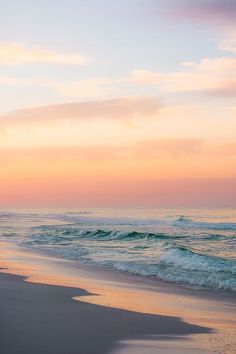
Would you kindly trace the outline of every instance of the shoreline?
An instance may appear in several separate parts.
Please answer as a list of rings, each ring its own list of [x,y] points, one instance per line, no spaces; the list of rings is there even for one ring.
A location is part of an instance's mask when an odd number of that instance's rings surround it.
[[[215,293],[202,290],[187,289],[170,284],[150,279],[143,279],[139,276],[135,276],[111,270],[96,269],[90,266],[82,266],[69,261],[19,247],[11,243],[1,243],[0,266],[8,269],[0,269],[0,275],[2,280],[2,273],[8,273],[17,274],[25,277],[23,283],[39,286],[40,284],[50,286],[76,289],[72,297],[81,306],[95,306],[113,311],[124,311],[146,316],[161,316],[171,319],[168,326],[169,330],[165,334],[171,335],[171,325],[172,319],[177,319],[188,326],[195,326],[195,328],[211,328],[210,332],[196,336],[190,340],[190,347],[185,352],[186,338],[181,342],[178,338],[178,343],[185,343],[179,352],[188,353],[190,349],[196,352],[201,346],[201,354],[205,348],[207,353],[213,352],[211,347],[217,343],[218,353],[233,353],[236,347],[233,340],[236,332],[235,309],[236,302],[233,294],[227,295],[223,292]],[[128,339],[140,338],[140,332],[133,338],[131,334],[119,339],[121,351],[116,353],[132,353],[132,348],[135,348],[136,342],[127,342]],[[160,339],[156,338],[155,343],[155,352],[158,353],[157,342],[160,346]],[[176,343],[173,338],[165,343]],[[118,345],[116,339],[113,344],[113,348]],[[149,338],[146,344],[151,342]],[[84,293],[79,292],[83,289]],[[124,352],[122,348],[126,348]]]
[[[163,279],[159,279],[158,277],[151,275],[146,275],[144,276],[138,273],[120,270],[116,268],[90,264],[84,263],[77,259],[76,260],[67,258],[63,258],[60,254],[47,250],[35,248],[31,248],[23,245],[19,245],[14,241],[0,241],[0,247],[13,248],[19,253],[26,255],[34,255],[41,258],[50,259],[54,263],[64,264],[65,267],[70,267],[78,270],[80,275],[83,275],[83,271],[88,273],[85,275],[91,275],[95,270],[102,278],[109,279],[120,279],[121,281],[127,278],[127,281],[135,284],[139,283],[140,285],[145,284],[159,287],[163,289],[169,289],[170,291],[174,291],[181,294],[184,293],[195,295],[199,293],[202,296],[210,296],[220,300],[223,297],[230,301],[236,301],[236,292],[229,290],[219,288],[219,289],[191,285],[179,282],[173,282]]]
[[[161,335],[167,336],[207,333],[211,331],[205,328],[188,324],[177,318],[164,316],[148,315],[85,303],[72,300],[73,296],[89,296],[89,293],[82,289],[32,283],[23,281],[25,277],[7,274],[0,274],[1,291],[0,298],[1,323],[0,328],[1,354],[23,354],[56,353],[60,354],[71,353],[101,354],[109,353],[116,349],[117,343],[128,339],[148,339],[148,336]]]

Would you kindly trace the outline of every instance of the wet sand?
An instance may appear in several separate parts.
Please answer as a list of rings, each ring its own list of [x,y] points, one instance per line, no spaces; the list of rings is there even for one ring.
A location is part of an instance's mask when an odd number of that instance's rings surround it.
[[[219,293],[219,294],[182,288],[148,279],[126,275],[121,273],[86,267],[67,261],[21,249],[14,245],[1,243],[0,266],[5,267],[0,275],[0,332],[1,354],[14,354],[61,353],[65,354],[108,353],[120,354],[147,353],[234,353],[234,344],[231,339],[235,336],[235,298],[231,295]]]
[[[148,315],[81,302],[72,300],[73,296],[88,295],[85,290],[74,288],[25,282],[23,277],[6,274],[0,274],[0,313],[1,317],[0,332],[1,354],[50,354],[55,353],[60,354],[73,353],[90,354],[109,353],[118,341],[130,338],[136,338],[151,335],[173,335],[179,334],[184,335],[192,333],[207,333],[207,329],[185,323],[180,318],[152,315]]]

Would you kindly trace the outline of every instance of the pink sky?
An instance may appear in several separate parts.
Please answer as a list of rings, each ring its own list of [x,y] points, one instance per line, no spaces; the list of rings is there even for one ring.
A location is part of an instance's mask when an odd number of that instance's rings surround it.
[[[0,206],[74,206],[175,206],[180,205],[235,206],[236,162],[236,9],[234,1],[191,1],[179,0],[174,2],[158,0],[109,2],[102,0],[99,7],[96,1],[89,0],[83,5],[69,0],[69,4],[63,1],[56,11],[48,2],[46,11],[42,4],[36,4],[21,13],[17,19],[6,2],[0,15],[3,31],[0,47],[0,92],[2,100],[0,112]],[[52,24],[52,12],[55,20]]]

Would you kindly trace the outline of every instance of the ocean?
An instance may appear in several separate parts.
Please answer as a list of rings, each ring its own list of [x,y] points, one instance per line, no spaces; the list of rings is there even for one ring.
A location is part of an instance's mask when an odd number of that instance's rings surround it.
[[[236,209],[157,209],[153,208],[145,209],[98,209],[25,210],[5,210],[0,212],[0,240],[4,241],[15,242],[21,247],[49,252],[59,257],[99,267],[112,268],[121,271],[179,284],[189,287],[236,292]]]

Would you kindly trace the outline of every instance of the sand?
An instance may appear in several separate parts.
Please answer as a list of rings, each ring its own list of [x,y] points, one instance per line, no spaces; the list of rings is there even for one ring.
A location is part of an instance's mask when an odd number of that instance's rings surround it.
[[[0,274],[0,336],[1,354],[70,354],[90,354],[109,353],[118,341],[127,339],[160,334],[165,335],[199,333],[206,333],[208,329],[185,323],[180,319],[173,317],[140,314],[138,313],[95,305],[73,300],[72,297],[87,294],[83,289],[30,283],[24,281],[23,277],[6,274]]]
[[[234,353],[235,347],[232,338],[235,338],[235,297],[226,293],[217,293],[187,289],[140,277],[129,276],[119,272],[109,272],[67,261],[21,249],[11,244],[0,243],[0,266],[7,268],[1,270],[0,279],[0,354],[7,354],[88,354],[108,353],[113,354],[144,354],[172,353],[176,354],[205,353]]]

